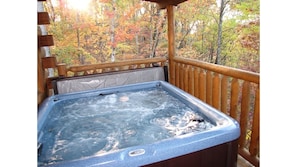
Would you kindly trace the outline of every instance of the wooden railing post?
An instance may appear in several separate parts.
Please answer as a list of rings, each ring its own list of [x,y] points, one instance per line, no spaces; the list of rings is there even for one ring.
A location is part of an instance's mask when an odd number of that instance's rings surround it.
[[[66,77],[67,75],[67,68],[65,63],[62,63],[57,65],[58,75],[61,77]]]
[[[169,70],[169,81],[170,83],[174,83],[175,76],[174,73],[173,63],[173,59],[175,56],[175,35],[174,12],[174,6],[172,5],[168,5],[167,8],[168,27],[168,48]]]

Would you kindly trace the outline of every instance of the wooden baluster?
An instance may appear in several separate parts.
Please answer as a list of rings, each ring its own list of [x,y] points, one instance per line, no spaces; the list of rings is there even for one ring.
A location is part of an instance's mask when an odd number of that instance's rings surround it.
[[[188,83],[189,87],[188,85],[189,89],[188,92],[192,95],[194,96],[194,90],[193,85],[194,79],[193,74],[193,70],[192,66],[189,65],[189,69],[188,72],[189,78]]]
[[[189,92],[189,82],[188,84],[189,78],[189,69],[188,65],[185,65],[184,68],[183,73],[184,71],[183,85],[183,90],[187,92]]]
[[[180,80],[179,76],[180,70],[180,63],[178,63],[176,64],[175,73],[175,78],[176,78],[175,83],[176,85],[174,86],[179,87],[180,87],[179,80]]]
[[[253,118],[252,131],[250,144],[249,151],[251,155],[252,156],[256,156],[258,154],[259,150],[259,129],[260,109],[260,95],[259,84],[257,89],[256,89],[254,109]]]
[[[230,113],[231,117],[237,120],[238,120],[237,115],[238,100],[239,90],[239,84],[238,79],[234,78],[233,79],[231,85],[231,100]]]
[[[241,133],[239,141],[239,146],[240,148],[244,148],[245,147],[247,131],[248,113],[249,113],[250,95],[250,83],[246,81],[243,83],[242,92],[242,99],[241,106],[240,123]]]
[[[209,103],[207,104],[212,105],[212,73],[211,71],[207,71],[206,76],[206,103]]]
[[[223,76],[221,82],[221,111],[226,114],[227,114],[227,107],[228,91],[228,78],[227,76]]]
[[[204,70],[200,70],[199,81],[199,98],[204,102],[206,102],[206,75]]]
[[[172,70],[168,70],[169,76],[173,76],[168,78],[170,79],[169,80],[171,84],[176,85],[176,79],[175,75],[176,71],[175,73],[176,63],[174,62],[173,61],[171,65],[173,66],[168,68],[172,68]],[[174,72],[172,74],[169,72]]]
[[[194,68],[194,96],[198,98],[199,96],[199,74],[198,70],[200,70],[198,68]]]
[[[183,91],[184,89],[184,64],[180,64],[180,71],[179,75],[180,81],[180,87]]]
[[[193,84],[194,94],[193,95],[198,98],[199,98],[199,73],[198,68],[194,67],[194,69],[192,70],[194,70],[193,74],[194,78]]]
[[[213,81],[212,96],[212,101],[213,107],[219,110],[220,110],[220,79],[219,74],[215,73],[214,76]]]

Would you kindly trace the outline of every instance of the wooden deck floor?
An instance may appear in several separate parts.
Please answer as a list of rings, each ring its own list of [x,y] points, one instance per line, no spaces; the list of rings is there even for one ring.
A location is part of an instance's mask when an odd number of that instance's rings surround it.
[[[238,156],[237,163],[237,167],[255,167],[239,155]]]

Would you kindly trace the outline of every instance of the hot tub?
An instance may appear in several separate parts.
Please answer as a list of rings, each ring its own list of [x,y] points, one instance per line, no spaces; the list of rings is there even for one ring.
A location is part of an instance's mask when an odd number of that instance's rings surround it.
[[[238,123],[233,119],[211,107],[191,95],[164,81],[148,82],[95,90],[51,96],[40,105],[38,112],[38,166],[63,166],[67,167],[100,166],[114,166],[118,167],[125,166],[131,167],[136,166],[169,166],[236,167],[237,157],[237,147],[240,130]]]

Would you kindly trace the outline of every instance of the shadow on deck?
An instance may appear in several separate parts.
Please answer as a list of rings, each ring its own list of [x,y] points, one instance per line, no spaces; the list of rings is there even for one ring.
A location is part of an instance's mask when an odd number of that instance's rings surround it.
[[[253,167],[255,166],[250,163],[248,162],[250,161],[245,160],[243,157],[238,154],[237,165],[237,167]]]

